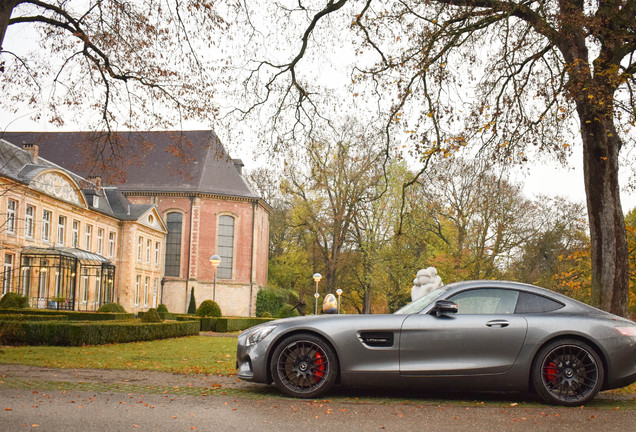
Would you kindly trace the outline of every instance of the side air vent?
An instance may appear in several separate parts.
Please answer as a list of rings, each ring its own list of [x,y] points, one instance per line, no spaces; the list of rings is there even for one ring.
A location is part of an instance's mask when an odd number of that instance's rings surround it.
[[[394,338],[394,334],[391,332],[360,332],[359,337],[363,344],[372,347],[389,347],[393,346]]]

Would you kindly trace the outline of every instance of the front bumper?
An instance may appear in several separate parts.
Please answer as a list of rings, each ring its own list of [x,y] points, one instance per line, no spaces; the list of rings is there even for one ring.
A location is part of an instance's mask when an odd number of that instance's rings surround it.
[[[240,380],[259,383],[270,383],[267,371],[267,361],[269,341],[262,341],[253,345],[247,345],[247,338],[251,332],[247,331],[239,335],[237,346],[237,360],[236,364],[238,370],[237,374]]]

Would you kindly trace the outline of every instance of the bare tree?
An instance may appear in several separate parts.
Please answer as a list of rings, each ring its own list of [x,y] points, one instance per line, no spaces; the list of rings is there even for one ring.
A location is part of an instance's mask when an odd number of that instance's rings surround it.
[[[468,145],[477,145],[482,155],[508,163],[522,163],[539,153],[548,153],[564,159],[576,142],[582,142],[584,172],[592,250],[592,297],[595,305],[625,317],[627,310],[629,272],[626,236],[618,176],[621,149],[634,144],[635,101],[636,41],[634,34],[636,19],[636,0],[593,0],[586,2],[578,0],[433,0],[425,2],[406,0],[329,0],[325,3],[300,0],[281,11],[290,21],[304,23],[297,50],[282,62],[265,61],[257,64],[249,78],[249,84],[264,76],[264,89],[254,105],[264,104],[278,87],[277,114],[292,106],[297,120],[304,115],[309,123],[317,105],[317,96],[310,81],[302,81],[303,59],[311,45],[318,43],[328,27],[347,20],[358,36],[354,43],[358,51],[370,53],[374,61],[364,63],[352,73],[353,82],[369,82],[369,95],[376,97],[379,112],[384,116],[387,152],[398,136],[408,136],[415,154],[426,159],[434,154],[455,152]]]
[[[210,123],[215,113],[210,62],[201,61],[202,53],[213,57],[215,40],[229,26],[219,13],[218,0],[177,1],[169,0],[101,0],[79,1],[53,0],[3,0],[0,4],[0,86],[3,96],[1,106],[11,113],[26,105],[33,109],[37,118],[43,116],[55,126],[61,126],[70,117],[106,138],[85,143],[85,153],[105,167],[104,175],[108,175],[109,168],[143,157],[145,142],[130,150],[131,143],[116,134],[116,130],[163,129],[181,128],[185,121],[193,119]],[[12,46],[4,39],[8,28],[30,28],[28,34],[37,35],[38,51],[26,52],[14,38]],[[222,1],[226,11],[236,7],[235,1]]]

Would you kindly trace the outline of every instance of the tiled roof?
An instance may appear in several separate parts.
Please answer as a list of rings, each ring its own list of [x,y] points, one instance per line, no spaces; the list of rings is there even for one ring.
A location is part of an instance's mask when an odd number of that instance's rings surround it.
[[[121,154],[127,151],[139,151],[143,153],[140,166],[128,164],[120,168],[125,172],[126,181],[114,184],[123,192],[136,192],[201,193],[258,199],[257,195],[252,192],[213,131],[159,131],[155,132],[128,132],[120,133],[117,138],[122,146]],[[38,145],[40,156],[84,176],[98,176],[105,178],[110,177],[86,163],[85,149],[95,147],[95,141],[104,138],[89,132],[3,132],[0,137],[19,146],[25,143]],[[108,157],[108,146],[104,146],[104,157]],[[181,152],[185,155],[182,159],[174,154]]]
[[[104,188],[100,190],[92,183],[72,172],[44,158],[41,153],[36,163],[30,153],[5,139],[0,139],[0,175],[4,176],[25,184],[30,184],[37,175],[48,169],[55,169],[63,171],[75,181],[80,187],[84,187],[82,191],[87,200],[89,208],[114,217],[121,220],[136,220],[154,205],[144,204],[131,204],[121,191],[114,187]],[[95,202],[91,199],[93,195],[104,196],[107,198],[98,200],[97,206],[94,206]]]

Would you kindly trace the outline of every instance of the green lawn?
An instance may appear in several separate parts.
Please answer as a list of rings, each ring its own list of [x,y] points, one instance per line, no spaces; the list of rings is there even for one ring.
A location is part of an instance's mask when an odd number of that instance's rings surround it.
[[[63,368],[122,369],[149,370],[187,374],[198,374],[231,375],[236,374],[235,363],[237,338],[231,337],[216,337],[193,336],[181,338],[169,339],[145,342],[79,347],[30,346],[0,346],[0,364],[4,363]],[[627,395],[636,394],[636,383],[622,389],[613,390],[612,393]]]
[[[149,370],[187,374],[195,374],[199,373],[221,375],[230,375],[236,373],[235,364],[237,339],[232,337],[214,337],[193,336],[189,337],[143,342],[80,347],[30,346],[15,347],[11,346],[0,346],[0,363],[18,364],[62,368],[126,369]]]

